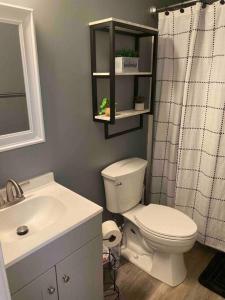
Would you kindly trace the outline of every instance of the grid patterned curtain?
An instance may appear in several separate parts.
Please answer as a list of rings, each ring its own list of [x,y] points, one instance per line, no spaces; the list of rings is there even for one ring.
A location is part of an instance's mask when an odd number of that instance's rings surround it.
[[[199,4],[185,9],[184,14],[179,11],[170,12],[169,16],[160,13],[159,20],[159,46],[157,84],[157,95],[155,107],[153,160],[152,173],[151,196],[152,202],[176,207],[191,217],[196,223],[198,227],[198,240],[207,245],[225,251],[225,123],[224,119],[225,105],[225,6],[218,1],[204,9]]]

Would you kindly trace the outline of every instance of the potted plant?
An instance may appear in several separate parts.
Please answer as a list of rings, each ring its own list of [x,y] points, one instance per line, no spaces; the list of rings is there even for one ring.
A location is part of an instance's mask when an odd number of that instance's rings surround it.
[[[110,115],[110,101],[107,97],[104,97],[103,96],[102,101],[100,105],[99,115],[104,115],[104,114],[108,116]]]
[[[139,59],[138,54],[137,52],[131,49],[122,49],[115,52],[115,72],[117,73],[121,73],[138,72]]]
[[[140,111],[144,110],[145,109],[144,106],[144,99],[145,101],[144,97],[140,96],[137,96],[137,98],[136,96],[134,100],[135,104],[135,110]]]
[[[108,97],[103,97],[102,100],[101,105],[100,103],[99,115],[111,116],[110,115],[110,99],[106,98]],[[116,114],[116,110],[117,102],[115,102],[115,112]]]

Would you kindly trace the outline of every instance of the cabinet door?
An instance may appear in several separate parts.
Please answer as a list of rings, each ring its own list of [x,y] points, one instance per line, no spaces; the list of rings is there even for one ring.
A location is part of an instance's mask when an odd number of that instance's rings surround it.
[[[58,300],[58,294],[57,290],[56,277],[55,268],[53,268],[41,276],[36,279],[32,282],[16,293],[12,296],[12,300]]]
[[[99,236],[75,252],[63,261],[56,265],[56,269],[58,285],[59,300],[103,300],[103,287],[102,264],[102,241],[100,236]]]

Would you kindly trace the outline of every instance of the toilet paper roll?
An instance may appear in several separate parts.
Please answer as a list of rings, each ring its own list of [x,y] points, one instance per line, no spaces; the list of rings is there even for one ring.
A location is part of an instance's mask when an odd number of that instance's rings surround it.
[[[102,230],[103,242],[106,247],[111,248],[112,248],[116,246],[121,242],[122,236],[122,235],[116,223],[115,222],[110,220],[111,221],[107,221],[102,224]]]

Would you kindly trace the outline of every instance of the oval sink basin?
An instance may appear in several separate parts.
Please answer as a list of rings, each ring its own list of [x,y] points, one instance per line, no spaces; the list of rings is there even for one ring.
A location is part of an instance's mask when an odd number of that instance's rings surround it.
[[[57,199],[53,197],[49,196],[39,196],[35,197],[30,197],[23,201],[13,206],[0,210],[0,233],[1,241],[4,242],[9,243],[19,239],[23,239],[27,237],[43,230],[52,225],[61,217],[65,211],[65,206]],[[29,230],[27,234],[20,236],[17,233],[17,228],[24,225],[27,226]]]

